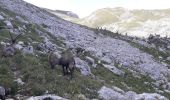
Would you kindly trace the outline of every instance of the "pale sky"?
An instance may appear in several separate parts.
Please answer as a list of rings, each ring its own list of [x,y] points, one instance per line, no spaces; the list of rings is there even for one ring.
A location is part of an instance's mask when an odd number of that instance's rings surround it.
[[[118,7],[122,7],[130,9],[163,9],[170,8],[170,0],[24,0],[37,6],[54,10],[64,10],[71,11],[77,14],[78,14],[78,16],[82,18],[83,17],[87,16],[97,9],[109,7],[111,8]]]

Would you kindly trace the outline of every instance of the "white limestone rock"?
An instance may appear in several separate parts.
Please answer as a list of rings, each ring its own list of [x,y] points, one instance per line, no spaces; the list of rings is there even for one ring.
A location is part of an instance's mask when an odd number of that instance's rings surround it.
[[[113,89],[109,88],[108,88],[105,86],[104,86],[98,91],[99,95],[99,99],[100,98],[103,100],[168,100],[167,98],[159,94],[155,93],[146,93],[138,94],[132,91],[129,91],[125,93],[124,92],[122,93],[118,92],[121,90],[117,91]]]
[[[4,17],[0,15],[0,20],[4,20]]]
[[[43,100],[47,98],[50,100],[69,100],[62,97],[54,95],[49,95],[51,94],[47,95],[39,96],[31,97],[25,100]]]
[[[106,65],[104,64],[103,66],[111,71],[115,74],[121,76],[122,76],[126,73],[117,68],[113,65]]]
[[[12,29],[13,27],[12,23],[9,21],[8,20],[4,21],[6,24],[8,28]]]
[[[24,47],[22,51],[23,51],[24,54],[34,54],[34,51],[33,46],[26,46],[28,47]]]
[[[88,66],[87,62],[84,61],[77,57],[75,58],[73,59],[75,59],[76,67],[80,69],[81,73],[81,74],[87,76],[85,75],[90,75],[91,73],[90,67]]]
[[[5,96],[5,91],[4,87],[0,86],[0,96]]]
[[[17,84],[21,85],[21,86],[25,84],[22,80],[23,79],[19,78],[13,81],[17,82]]]
[[[99,99],[100,98],[103,100],[127,100],[122,94],[117,92],[112,89],[108,88],[104,86],[98,91],[99,95]]]

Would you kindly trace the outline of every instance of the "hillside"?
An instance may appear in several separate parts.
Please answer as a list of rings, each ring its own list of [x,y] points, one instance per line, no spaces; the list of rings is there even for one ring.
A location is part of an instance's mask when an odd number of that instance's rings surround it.
[[[78,15],[70,11],[54,10],[52,10],[44,8],[44,9],[50,13],[51,13],[59,17],[68,21],[75,22],[76,20],[80,20],[79,19]]]
[[[164,38],[157,36],[151,36],[143,39],[126,36],[119,33],[114,33],[108,30],[91,28],[64,20],[44,10],[21,0],[0,0],[0,74],[0,98],[4,93],[4,89],[6,90],[6,98],[10,98],[20,100],[64,100],[68,99],[75,100],[138,100],[140,99],[145,100],[151,99],[156,100],[170,100],[170,94],[170,42],[168,37]],[[55,50],[61,55],[68,50],[74,53],[78,49],[84,50],[79,54],[75,53],[74,56],[76,66],[73,79],[70,79],[69,76],[63,76],[61,66],[56,66],[55,69],[51,69],[48,60],[49,52]],[[8,57],[2,56],[4,55],[3,48],[8,47],[11,42],[10,32],[13,38],[21,34],[14,45],[15,53]]]
[[[128,35],[140,37],[147,37],[151,34],[158,34],[164,37],[167,35],[168,37],[170,34],[168,34],[170,30],[169,24],[170,25],[169,20],[170,22],[170,9],[156,10],[130,10],[123,8],[117,7],[119,8],[107,8],[99,9],[88,16],[84,18],[78,20],[69,20],[83,25],[84,25],[95,28],[100,27],[106,28],[114,32],[118,30],[123,34],[128,33]]]

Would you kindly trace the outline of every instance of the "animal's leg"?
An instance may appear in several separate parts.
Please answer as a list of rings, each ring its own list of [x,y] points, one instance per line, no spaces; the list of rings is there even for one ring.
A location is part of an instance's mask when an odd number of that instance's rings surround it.
[[[51,63],[50,62],[51,68],[52,69],[56,68],[55,67],[55,65]]]
[[[65,66],[62,66],[63,72],[64,77],[66,74],[65,70]]]
[[[69,71],[69,66],[66,66],[66,74],[69,74],[70,70]]]
[[[5,100],[5,97],[0,95],[0,100]]]
[[[70,73],[70,79],[74,78],[73,77],[74,67],[70,68],[69,67]]]

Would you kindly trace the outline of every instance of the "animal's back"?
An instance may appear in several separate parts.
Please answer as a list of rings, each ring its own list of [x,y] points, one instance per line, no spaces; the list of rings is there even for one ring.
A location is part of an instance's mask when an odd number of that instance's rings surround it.
[[[64,66],[69,65],[69,63],[74,62],[74,58],[72,54],[68,52],[64,52],[62,55],[62,57],[60,59],[60,64],[64,65],[66,65]]]

